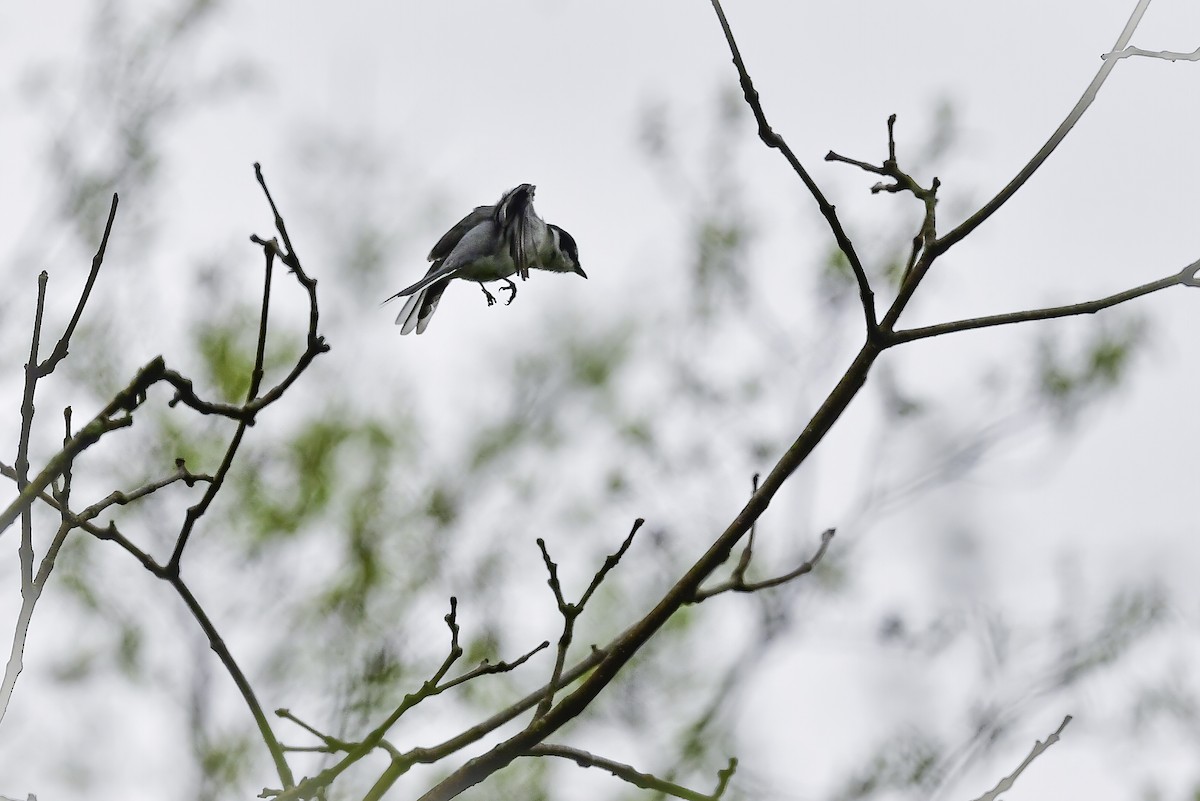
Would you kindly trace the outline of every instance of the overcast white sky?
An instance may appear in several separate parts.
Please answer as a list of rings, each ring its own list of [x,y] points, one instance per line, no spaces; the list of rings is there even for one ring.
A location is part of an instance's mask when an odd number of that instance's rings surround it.
[[[306,134],[319,127],[368,140],[397,166],[386,201],[411,214],[410,191],[436,191],[446,217],[399,220],[394,285],[361,297],[361,307],[334,312],[338,359],[358,359],[365,374],[392,369],[399,358],[437,399],[489,357],[482,348],[528,326],[544,303],[604,310],[672,291],[646,265],[682,257],[681,216],[636,145],[644,110],[664,102],[682,130],[707,123],[719,91],[737,79],[712,9],[704,0],[573,2],[273,2],[229,0],[205,45],[184,67],[198,75],[233,58],[256,64],[264,81],[245,98],[190,117],[171,132],[167,205],[141,210],[165,221],[148,284],[165,296],[160,307],[146,309],[149,331],[172,326],[172,254],[220,251],[269,225],[249,164],[261,160],[300,247],[322,212],[289,204],[306,181],[301,153]],[[897,112],[900,150],[932,128],[936,103],[953,102],[965,144],[938,172],[943,188],[942,231],[960,219],[952,201],[982,200],[1001,187],[1043,142],[1081,94],[1129,16],[1134,0],[752,2],[730,1],[726,10],[772,123],[824,186],[851,234],[869,243],[899,201],[868,195],[871,177],[821,160],[827,149],[873,161],[883,156],[885,119]],[[1196,505],[1199,293],[1177,289],[1137,302],[1152,325],[1151,341],[1124,388],[1068,439],[1043,431],[1008,447],[968,485],[943,492],[947,505],[964,492],[987,513],[997,594],[1031,622],[1059,591],[1065,553],[1082,582],[1096,590],[1138,576],[1161,575],[1178,595],[1170,637],[1130,670],[1152,672],[1154,659],[1196,658],[1200,529]],[[1163,276],[1199,257],[1200,63],[1132,59],[1119,64],[1082,123],[1014,201],[941,262],[911,308],[910,324],[1091,299]],[[538,184],[538,211],[575,234],[590,281],[542,281],[502,314],[479,314],[482,304],[465,289],[447,295],[427,336],[401,340],[379,298],[422,274],[428,244],[458,215],[524,180]],[[767,674],[802,690],[782,705],[766,691],[746,706],[747,733],[774,757],[760,763],[787,766],[803,753],[803,773],[769,777],[781,799],[816,798],[845,763],[814,757],[824,748],[851,756],[874,714],[839,677],[855,655],[838,651],[835,615],[814,624],[829,648],[780,657]],[[71,59],[80,48],[90,3],[9,3],[0,13],[0,254],[9,259],[44,209],[38,133],[17,86],[32,65]],[[1140,790],[1115,755],[1121,746],[1090,735],[1089,720],[1113,711],[1102,685],[1038,716],[1006,763],[1011,767],[1069,711],[1077,717],[1064,739],[1022,778],[1011,798],[1126,798]],[[752,145],[740,162],[762,233],[755,255],[793,270],[792,249],[827,247],[812,201],[778,154]],[[933,569],[911,565],[926,523],[938,515],[937,494],[917,512],[898,514],[870,533],[861,601],[920,611]],[[914,346],[894,359],[907,381],[927,388],[1012,348],[1024,331],[992,330]],[[1155,0],[1132,43],[1148,49],[1192,50],[1200,45],[1200,5],[1190,0]],[[11,292],[30,292],[43,265],[65,285],[72,281],[50,236],[42,264],[4,264]],[[46,781],[7,760],[16,732],[0,730],[0,793],[44,792]],[[836,526],[856,496],[850,480],[823,485],[812,518]],[[947,704],[962,702],[948,677],[916,676],[900,661],[878,667],[879,682],[947,682]],[[822,448],[823,465],[839,476],[836,453],[858,441],[851,415]],[[1166,783],[1198,775],[1185,749],[1163,752]],[[122,196],[122,209],[136,215],[141,198]],[[322,282],[339,277],[309,262]],[[0,593],[16,594],[6,571]]]

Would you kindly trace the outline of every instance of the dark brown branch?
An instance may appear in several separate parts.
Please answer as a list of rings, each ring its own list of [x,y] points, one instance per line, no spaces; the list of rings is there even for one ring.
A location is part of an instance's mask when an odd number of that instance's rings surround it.
[[[563,626],[556,650],[556,657],[550,680],[547,684],[546,694],[539,703],[534,713],[535,718],[542,716],[548,712],[552,705],[557,682],[560,678],[565,665],[566,655],[573,637],[574,623],[582,609],[565,601],[557,575],[557,565],[552,561],[543,539],[538,537],[537,543],[542,555],[549,577],[547,582],[555,597],[557,608],[563,619]]]
[[[710,0],[718,17],[733,59],[746,102],[751,109],[758,125],[758,136],[770,148],[779,150],[816,200],[821,214],[826,220],[841,251],[845,254],[858,283],[868,338],[873,340],[877,335],[877,327],[874,294],[865,270],[851,240],[845,231],[837,215],[835,206],[829,203],[821,189],[781,136],[772,130],[766,118],[759,95],[749,75],[719,0]]]
[[[996,801],[1000,794],[1011,789],[1016,780],[1031,763],[1046,750],[1060,739],[1060,735],[1073,718],[1068,714],[1057,729],[1049,735],[1045,741],[1036,741],[1031,751],[1014,772],[1004,778],[991,790],[978,797],[975,801]]]
[[[731,575],[736,581],[743,581],[752,560],[758,521],[754,521],[748,533],[746,543],[734,568]],[[760,474],[756,473],[752,477],[752,496],[757,491],[759,486]]]
[[[569,759],[584,768],[595,767],[606,771],[628,783],[643,789],[651,790],[688,801],[719,801],[726,789],[729,781],[736,770],[737,760],[731,758],[729,765],[718,773],[718,786],[712,794],[701,793],[647,773],[640,772],[631,766],[598,756],[584,750],[556,744],[545,744],[532,747],[526,752],[527,756],[544,757],[549,756]]]
[[[551,559],[543,539],[537,538],[537,544],[541,551],[549,576],[548,583],[554,594],[558,609],[563,618],[563,629],[558,643],[555,664],[549,681],[546,686],[546,694],[535,710],[534,717],[540,717],[548,712],[553,702],[554,694],[559,685],[565,665],[567,652],[572,641],[575,621],[583,611],[588,601],[607,575],[620,561],[632,543],[634,536],[644,523],[644,519],[637,518],[629,533],[616,552],[608,556],[577,603],[572,604],[565,601],[557,575],[557,566]]]
[[[60,499],[50,493],[43,491],[36,497],[65,517],[72,527],[81,529],[97,539],[113,541],[140,561],[147,570],[161,578],[162,568],[148,555],[135,546],[116,528],[115,523],[111,521],[105,526],[101,527],[90,521],[80,519],[63,504]],[[0,474],[11,479],[15,479],[15,469],[0,462]]]
[[[922,187],[912,176],[900,169],[896,156],[894,129],[897,115],[893,114],[887,119],[889,157],[879,166],[840,155],[832,151],[827,152],[825,160],[849,164],[872,173],[891,178],[891,183],[878,182],[869,189],[873,195],[882,192],[893,193],[908,192],[924,204],[924,213],[919,233],[913,238],[913,250],[904,274],[905,280],[909,276],[922,249],[936,238],[936,220],[937,192],[940,186],[940,179],[934,177],[929,188]],[[890,328],[885,321],[884,330]]]
[[[238,425],[215,475],[201,499],[187,510],[184,522],[176,539],[176,545],[166,567],[169,572],[178,573],[182,556],[197,521],[205,514],[221,488],[232,464],[250,421],[243,418]],[[256,398],[262,379],[269,310],[271,280],[275,255],[275,249],[264,247],[265,261],[265,275],[255,361],[245,403],[252,403]]]
[[[261,736],[270,753],[281,781],[289,788],[294,784],[294,779],[280,743],[276,737],[251,685],[201,605],[178,574],[164,576],[182,600],[207,637],[210,647],[218,657],[237,687],[256,722]]]
[[[93,258],[90,270],[76,308],[70,321],[49,357],[37,367],[40,376],[49,375],[62,360],[68,355],[70,340],[80,320],[103,262],[116,214],[119,200],[118,195],[114,193],[112,199],[110,210],[99,247]]]
[[[114,505],[128,505],[172,484],[183,481],[187,486],[192,486],[197,482],[206,482],[211,484],[214,480],[212,476],[201,474],[195,474],[188,470],[184,459],[176,459],[176,470],[163,478],[151,481],[128,492],[114,491],[101,500],[82,510],[72,517],[74,526],[92,520],[104,511]],[[60,512],[66,508],[66,504],[62,502]]]
[[[245,403],[241,407],[204,402],[195,395],[191,381],[170,370],[164,377],[177,389],[171,405],[180,402],[204,414],[217,414],[238,420],[238,425],[212,483],[200,501],[189,509],[167,566],[169,572],[178,573],[183,553],[198,520],[205,514],[225,480],[248,426],[252,424],[257,413],[280,398],[308,367],[316,356],[329,350],[329,346],[318,332],[319,314],[316,292],[316,281],[306,274],[293,247],[284,222],[266,184],[259,163],[254,163],[255,174],[272,211],[276,228],[285,241],[287,252],[283,252],[274,239],[266,240],[251,234],[251,240],[263,248],[265,263],[264,281],[255,362]],[[307,293],[309,301],[309,325],[306,337],[306,348],[288,374],[271,390],[259,396],[262,381],[270,303],[271,280],[276,255],[282,259]]]
[[[24,494],[29,486],[29,450],[33,419],[35,414],[34,400],[39,376],[38,365],[38,353],[43,320],[48,274],[44,269],[38,276],[38,288],[29,358],[25,367],[25,376],[22,401],[20,406],[21,422],[15,465],[18,494]],[[19,555],[22,595],[33,591],[33,567],[32,520],[29,504],[21,510],[21,542],[19,548]],[[1,532],[11,524],[10,520],[0,526]],[[18,653],[16,671],[20,670]],[[13,667],[10,659],[9,669]]]
[[[1200,269],[1200,259],[1173,275],[1096,300],[1061,306],[1015,312],[961,320],[899,331],[887,335],[887,344],[890,346],[962,331],[1040,320],[1053,319],[1094,313],[1157,291],[1176,286],[1200,287],[1200,280],[1196,277]]]
[[[511,661],[501,661],[492,663],[485,659],[476,667],[462,674],[439,685],[436,691],[440,693],[481,676],[508,672],[523,664],[536,654],[550,646],[549,640],[541,643],[519,657]]]

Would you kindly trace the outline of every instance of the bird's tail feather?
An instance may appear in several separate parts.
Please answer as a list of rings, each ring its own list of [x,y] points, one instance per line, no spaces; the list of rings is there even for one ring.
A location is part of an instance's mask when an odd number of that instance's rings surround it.
[[[442,278],[407,299],[396,319],[396,324],[401,325],[401,335],[407,334],[415,331],[418,335],[423,333],[427,328],[445,290],[450,282],[449,278]]]
[[[395,323],[401,326],[401,335],[410,334],[417,326],[420,321],[419,313],[425,297],[425,291],[420,291],[408,297],[404,305],[398,314]],[[424,319],[427,326],[428,317]],[[424,325],[420,329],[424,331]]]

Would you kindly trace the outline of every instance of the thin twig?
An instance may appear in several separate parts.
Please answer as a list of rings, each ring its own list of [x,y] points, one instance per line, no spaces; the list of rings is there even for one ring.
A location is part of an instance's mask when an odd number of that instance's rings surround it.
[[[21,422],[15,465],[17,476],[16,481],[19,494],[23,494],[29,486],[29,448],[35,408],[34,401],[39,373],[37,368],[38,356],[48,279],[48,273],[44,270],[38,275],[37,298],[29,358],[25,366],[25,377],[22,400],[20,408]],[[30,508],[27,504],[21,511],[21,543],[19,547],[19,555],[22,593],[32,589],[33,573],[32,522]],[[5,523],[0,529],[5,528],[12,523]],[[20,667],[18,656],[17,672]]]
[[[160,355],[147,363],[124,389],[120,390],[106,406],[47,462],[46,466],[19,492],[18,496],[0,514],[0,536],[15,521],[54,480],[58,479],[80,453],[97,442],[107,432],[132,425],[131,412],[142,403],[149,388],[164,376],[165,365]],[[126,412],[122,417],[113,418],[118,412]]]
[[[236,430],[227,447],[221,463],[205,493],[199,501],[187,510],[183,524],[177,536],[175,546],[167,565],[167,571],[178,573],[182,556],[197,521],[205,514],[221,488],[233,462],[250,421],[244,419],[239,421]],[[265,274],[255,361],[246,398],[246,404],[252,403],[256,398],[262,380],[270,296],[270,290],[275,252],[273,248],[264,248]]]
[[[912,250],[901,280],[901,295],[905,292],[905,287],[924,248],[936,239],[936,220],[937,194],[941,180],[935,176],[929,188],[922,187],[912,176],[900,169],[896,156],[895,133],[896,114],[891,114],[887,121],[888,143],[888,158],[879,166],[828,151],[826,161],[840,162],[852,165],[871,173],[891,178],[891,183],[878,182],[870,188],[872,195],[881,192],[893,193],[908,192],[924,204],[924,213],[919,230],[912,240]],[[896,308],[894,304],[881,325],[881,336],[884,340],[896,320],[891,313]]]
[[[549,756],[569,759],[584,768],[595,767],[606,771],[628,783],[643,789],[651,790],[688,801],[719,801],[726,789],[729,781],[736,770],[738,760],[731,758],[727,767],[718,772],[718,786],[712,794],[701,793],[656,776],[639,771],[629,765],[601,757],[584,750],[556,744],[544,744],[532,747],[526,752],[527,756],[544,757]]]
[[[162,567],[125,537],[116,527],[115,523],[111,521],[105,526],[101,527],[90,521],[86,521],[79,518],[50,493],[43,491],[36,497],[68,519],[72,527],[81,529],[97,539],[113,541],[140,561],[146,569],[158,577],[162,579]],[[0,475],[15,480],[15,469],[0,462]]]
[[[1012,773],[1000,780],[996,786],[976,799],[974,801],[996,801],[1000,793],[1010,790],[1017,779],[1031,763],[1047,749],[1059,741],[1062,732],[1072,719],[1072,715],[1066,715],[1057,729],[1048,736],[1045,741],[1037,741],[1028,755]]]
[[[167,575],[165,579],[182,599],[208,639],[209,645],[233,680],[257,724],[260,734],[270,753],[281,781],[287,787],[294,785],[294,779],[282,748],[276,737],[251,685],[206,612],[178,573]]]
[[[425,681],[418,690],[406,695],[390,715],[358,743],[349,743],[344,757],[315,776],[303,780],[293,788],[280,791],[270,790],[264,791],[263,797],[273,797],[280,801],[291,801],[310,798],[329,785],[342,773],[377,747],[384,747],[393,757],[384,775],[392,776],[387,786],[415,764],[427,761],[421,757],[427,752],[419,748],[402,755],[384,741],[385,734],[405,713],[424,701],[479,676],[509,671],[523,664],[535,654],[548,647],[549,643],[545,641],[514,661],[492,664],[485,662],[456,678],[444,680],[451,667],[462,655],[463,651],[459,643],[459,627],[457,623],[457,599],[451,597],[451,611],[444,618],[451,634],[451,642],[448,654],[431,678]],[[364,798],[376,798],[374,787]]]
[[[1008,201],[1041,166],[1061,143],[1094,101],[1100,89],[1119,60],[1118,58],[1104,59],[1100,68],[1076,104],[1046,142],[1009,183],[994,197],[958,226],[928,246],[938,256],[947,251],[977,228]],[[1149,5],[1151,0],[1139,0],[1111,51],[1121,51],[1127,46]]]
[[[1200,61],[1200,47],[1190,52],[1162,51],[1150,51],[1135,47],[1127,47],[1121,50],[1103,54],[1101,58],[1107,60],[1118,60],[1131,57],[1145,57],[1173,61]]]
[[[638,531],[644,524],[644,518],[636,518],[628,534],[619,547],[617,551],[607,556],[601,567],[593,577],[591,582],[576,605],[582,610],[610,571],[617,566],[631,545],[634,538]]]
[[[552,561],[543,539],[538,537],[537,543],[542,555],[549,577],[547,582],[554,594],[558,610],[563,618],[563,627],[557,644],[555,661],[545,696],[539,703],[534,713],[535,718],[545,715],[552,706],[556,684],[565,666],[566,655],[573,637],[574,623],[581,611],[576,605],[566,602],[557,576],[557,565]]]
[[[827,549],[835,534],[835,529],[829,528],[822,533],[820,545],[812,557],[790,572],[773,578],[755,582],[747,582],[743,574],[734,574],[726,581],[708,588],[702,588],[697,591],[692,602],[699,603],[713,596],[726,592],[752,593],[784,584],[812,571],[825,555]]]
[[[530,693],[476,725],[435,746],[416,748],[405,753],[403,758],[411,764],[431,764],[467,747],[534,707],[545,697],[548,685]],[[593,647],[592,651],[562,675],[556,687],[561,688],[574,682],[597,666],[607,655],[607,650]]]
[[[165,477],[150,481],[130,491],[114,491],[104,498],[79,512],[73,518],[80,522],[92,520],[107,509],[115,505],[128,505],[177,482],[182,482],[191,487],[197,482],[205,482],[210,484],[215,480],[211,475],[195,474],[188,470],[184,459],[176,459],[176,470]],[[67,508],[64,502],[63,509]]]
[[[0,690],[0,721],[2,721],[16,683],[23,668],[23,654],[32,613],[40,592],[34,577],[34,556],[32,540],[32,505],[26,505],[19,509],[21,520],[20,542],[18,547],[21,605]],[[37,365],[48,275],[45,270],[38,275],[37,299],[28,361],[26,365],[22,400],[20,408],[21,421],[15,465],[16,482],[19,497],[29,492],[29,451],[32,425],[35,412],[34,400],[38,376]]]
[[[779,150],[816,200],[821,214],[826,220],[841,251],[845,254],[858,283],[868,338],[873,340],[877,335],[877,327],[874,294],[865,270],[851,240],[844,229],[837,215],[835,206],[829,203],[823,192],[781,136],[772,129],[768,122],[758,93],[749,75],[722,7],[720,0],[710,0],[718,17],[738,73],[744,96],[756,119],[760,139],[770,148]]]
[[[746,543],[731,574],[734,580],[743,581],[752,559],[758,521],[754,521],[748,533]],[[755,472],[752,477],[752,496],[758,490],[760,474]]]
[[[547,639],[512,661],[503,660],[493,663],[485,659],[476,667],[456,677],[441,683],[438,687],[438,693],[445,691],[484,675],[489,675],[511,671],[523,664],[539,652],[549,647],[550,643]]]
[[[119,201],[118,195],[114,193],[112,199],[110,210],[99,247],[93,258],[90,271],[73,315],[70,321],[49,357],[38,366],[39,375],[44,377],[52,372],[60,361],[68,355],[70,340],[80,320],[103,262]]]
[[[323,745],[317,748],[307,747],[285,747],[286,751],[296,751],[317,750],[331,753],[349,750],[356,744],[333,737],[322,732],[297,717],[289,710],[284,708],[274,710],[277,716],[290,721],[304,729],[315,737],[322,741]]]
[[[1174,286],[1200,287],[1200,278],[1196,277],[1200,269],[1200,260],[1196,260],[1175,274],[1096,300],[1061,306],[1014,312],[961,320],[893,332],[886,335],[888,346],[964,331],[1031,321],[1051,319],[1095,313],[1104,309]]]
[[[575,622],[596,590],[610,571],[618,564],[632,543],[634,536],[644,523],[644,519],[637,517],[629,533],[616,552],[608,556],[577,603],[572,604],[565,601],[557,575],[557,566],[551,559],[543,539],[537,539],[549,576],[548,583],[554,594],[558,608],[564,622],[557,648],[556,658],[550,679],[546,686],[546,694],[535,710],[534,717],[539,717],[547,713],[552,706],[554,694],[559,685],[565,665],[567,652],[572,641]]]
[[[34,556],[32,540],[32,502],[20,509],[21,535],[18,551],[20,572],[20,591],[22,600],[5,669],[3,681],[0,685],[0,723],[4,718],[16,684],[23,667],[23,656],[33,612],[40,597],[45,581],[53,567],[59,550],[70,528],[64,517],[43,559],[36,577],[33,570]],[[21,408],[21,424],[14,472],[19,497],[29,492],[29,453],[32,425],[35,413],[34,401],[37,382],[41,374],[38,369],[38,355],[44,312],[48,273],[44,270],[39,274],[37,298],[29,358],[25,368],[25,378]],[[62,471],[67,477],[63,484],[62,497],[69,497],[71,461],[68,461]],[[66,441],[70,441],[70,412],[66,412],[67,430]]]

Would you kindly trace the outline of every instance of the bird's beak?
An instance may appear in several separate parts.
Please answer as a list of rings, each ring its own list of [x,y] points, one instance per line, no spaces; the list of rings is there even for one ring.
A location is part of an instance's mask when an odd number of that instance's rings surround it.
[[[589,277],[587,275],[581,266],[576,265],[574,272],[586,279]]]

